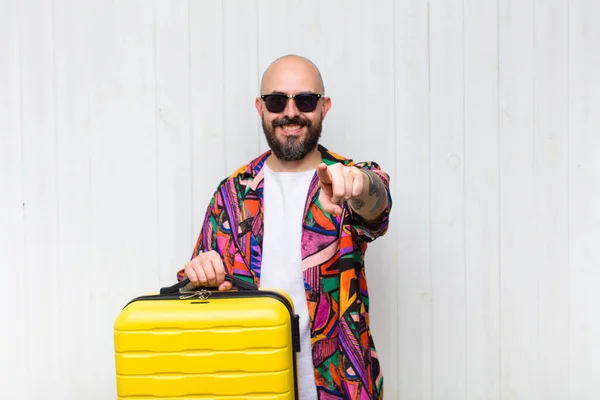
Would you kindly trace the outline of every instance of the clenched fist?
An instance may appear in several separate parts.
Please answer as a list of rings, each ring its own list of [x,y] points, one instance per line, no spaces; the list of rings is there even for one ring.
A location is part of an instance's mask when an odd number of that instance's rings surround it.
[[[220,255],[216,251],[212,250],[201,254],[200,254],[194,258],[185,265],[185,274],[194,286],[209,286],[218,287],[219,291],[231,290],[232,284],[225,280],[225,269]]]

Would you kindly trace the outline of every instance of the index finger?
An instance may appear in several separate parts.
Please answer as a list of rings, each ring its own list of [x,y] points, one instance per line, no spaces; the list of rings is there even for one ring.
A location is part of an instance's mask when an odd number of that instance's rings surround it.
[[[324,183],[331,183],[331,180],[328,171],[327,165],[323,163],[322,163],[317,166],[317,174],[320,181]]]

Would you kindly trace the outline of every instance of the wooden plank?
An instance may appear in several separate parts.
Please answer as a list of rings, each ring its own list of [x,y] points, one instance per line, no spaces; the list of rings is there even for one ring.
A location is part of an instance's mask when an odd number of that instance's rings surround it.
[[[500,102],[500,201],[501,323],[501,398],[520,399],[526,400],[536,398],[537,388],[536,378],[538,329],[538,307],[537,296],[538,274],[534,249],[538,244],[536,240],[536,208],[534,158],[534,25],[534,8],[532,0],[515,2],[507,0],[500,0],[499,46]]]
[[[323,34],[327,19],[326,8],[329,2],[321,2],[317,0],[292,0],[284,2],[276,0],[257,0],[257,12],[258,46],[257,44],[259,74],[261,75],[271,62],[280,57],[289,54],[297,54],[311,59],[319,68],[324,63],[323,51],[329,47],[329,38]],[[295,19],[303,21],[304,29],[290,29],[290,22],[288,17],[293,14]],[[315,14],[314,7],[324,7],[323,11]],[[264,145],[268,147],[265,140]]]
[[[369,62],[357,48],[364,49],[361,34],[365,32],[366,22],[362,17],[363,10],[370,7],[357,0],[344,1],[337,0],[325,2],[319,5],[323,18],[320,24],[321,34],[317,42],[325,45],[316,56],[326,84],[326,92],[332,99],[332,106],[323,129],[321,144],[342,155],[358,159],[363,158],[381,158],[380,154],[374,157],[372,153],[368,154],[361,151],[361,146],[355,145],[357,138],[364,144],[364,129],[360,118],[354,117],[360,115],[366,116],[367,112],[361,108],[361,101],[365,66]],[[391,57],[391,54],[378,56]]]
[[[58,255],[57,275],[58,293],[51,301],[59,307],[60,312],[52,333],[52,342],[60,351],[60,373],[56,381],[57,388],[50,393],[57,398],[86,397],[90,388],[82,382],[82,366],[98,358],[99,348],[92,355],[85,350],[89,343],[88,327],[95,317],[89,313],[80,289],[89,290],[89,278],[91,241],[92,221],[90,217],[91,192],[90,169],[90,145],[89,80],[96,78],[88,76],[87,55],[88,38],[87,24],[92,16],[84,4],[58,0],[54,4],[54,47],[55,106],[57,175]]]
[[[261,138],[260,123],[253,103],[259,91],[259,74],[257,64],[257,5],[256,0],[249,1],[223,0],[223,36],[222,40],[223,62],[223,114],[224,154],[214,151],[206,161],[209,163],[220,162],[224,156],[226,175],[230,174],[249,161],[259,155],[259,142]]]
[[[73,385],[76,393],[97,393],[103,397],[116,397],[113,383],[107,381],[115,376],[108,368],[108,357],[99,358],[98,354],[114,354],[110,347],[112,339],[105,328],[113,323],[119,309],[110,297],[124,286],[131,285],[133,279],[120,277],[116,272],[123,267],[122,262],[126,257],[123,235],[128,229],[120,204],[124,196],[121,186],[125,171],[118,162],[124,152],[120,140],[127,135],[120,128],[121,121],[116,117],[115,110],[123,106],[117,75],[120,59],[116,53],[118,36],[114,3],[97,0],[86,4],[84,22],[87,26],[83,58],[88,61],[80,67],[86,69],[88,78],[88,112],[89,173],[88,240],[89,250],[83,267],[79,264],[76,277],[79,296],[78,301],[85,312],[80,318],[81,325],[78,333],[83,344],[78,347],[78,361],[85,366],[85,373],[79,373]],[[111,318],[107,316],[107,311],[111,313]]]
[[[56,299],[59,295],[60,281],[58,271],[58,240],[57,156],[57,138],[55,109],[56,105],[53,4],[40,0],[20,1],[18,10],[21,78],[21,99],[23,176],[22,180],[25,241],[25,285],[18,290],[26,290],[29,295],[25,298],[24,326],[21,334],[26,336],[26,345],[21,352],[28,379],[19,395],[25,398],[36,397],[37,388],[43,387],[46,393],[54,393],[57,389],[60,369],[55,365],[61,356],[60,348],[54,344],[59,322],[59,303],[55,301],[40,302],[40,292],[46,299]]]
[[[189,246],[186,259],[190,258],[193,246],[200,231],[208,205],[219,182],[233,171],[226,171],[226,160],[229,154],[226,150],[224,124],[225,115],[223,106],[225,78],[223,67],[223,20],[221,0],[212,0],[208,1],[190,1],[189,19],[190,41],[190,66],[191,138],[192,220],[192,236],[185,241]],[[237,119],[238,110],[229,107],[226,112],[230,119]]]
[[[499,257],[499,200],[498,129],[498,0],[466,0],[464,4],[463,17],[465,97],[465,167],[466,281],[466,370],[467,386],[465,399],[500,399],[500,280]]]
[[[92,243],[88,281],[95,283],[86,307],[94,317],[90,324],[89,342],[94,343],[98,350],[90,352],[88,361],[90,378],[87,390],[99,393],[102,398],[114,397],[114,358],[97,356],[101,354],[114,354],[112,330],[107,330],[127,301],[138,295],[157,290],[159,285],[158,274],[157,144],[155,90],[155,10],[144,1],[134,1],[110,3],[101,1],[88,5],[93,16],[90,20],[90,43],[87,55],[90,75],[93,79],[90,87],[91,195]]]
[[[598,42],[600,35],[600,3],[594,0],[571,0],[569,25],[570,49],[569,73],[570,79],[569,161],[570,181],[570,197],[569,208],[570,214],[569,295],[569,399],[593,400],[599,397],[598,374],[600,367],[600,348],[597,341],[600,336],[600,321],[598,317],[598,305],[600,301],[600,237],[600,156],[600,113],[600,50]]]
[[[551,0],[535,3],[534,25],[535,29],[535,120],[534,153],[535,176],[534,197],[536,220],[536,237],[531,238],[536,260],[538,288],[537,325],[537,398],[552,400],[569,399],[569,250],[569,93],[569,0]]]
[[[19,53],[19,25],[17,0],[6,2],[0,15],[0,47],[4,58],[0,65],[0,264],[0,282],[4,282],[4,287],[0,294],[0,321],[4,321],[4,328],[0,330],[0,350],[3,360],[0,364],[0,385],[4,398],[20,398],[27,377],[24,353],[27,345],[24,321],[25,313],[25,255],[23,205],[21,101],[21,77]]]
[[[190,113],[191,80],[190,61],[190,25],[189,2],[185,0],[161,0],[156,2],[156,101],[158,144],[158,178],[157,182],[158,204],[158,235],[159,251],[158,257],[160,286],[167,286],[176,282],[175,272],[187,262],[193,245],[191,211],[192,204],[191,181],[191,162]]]
[[[430,135],[428,26],[428,0],[400,0],[395,3],[395,110],[396,154],[395,187],[394,221],[397,231],[397,249],[394,255],[394,263],[397,269],[398,300],[397,304],[398,324],[398,398],[432,400],[432,394],[432,276],[431,265],[430,172]]]
[[[465,235],[465,201],[464,164],[465,156],[464,111],[462,1],[456,1],[434,2],[430,4],[430,60],[431,148],[431,254],[433,305],[432,310],[433,398],[448,400],[466,398],[466,324]]]

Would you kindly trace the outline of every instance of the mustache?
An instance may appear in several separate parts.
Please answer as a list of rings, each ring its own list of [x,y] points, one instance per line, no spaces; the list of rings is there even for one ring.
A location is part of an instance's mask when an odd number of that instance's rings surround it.
[[[312,124],[310,120],[304,119],[299,117],[299,116],[292,117],[294,118],[285,117],[273,120],[272,123],[273,128],[278,127],[276,126],[291,125],[297,125],[311,127]]]

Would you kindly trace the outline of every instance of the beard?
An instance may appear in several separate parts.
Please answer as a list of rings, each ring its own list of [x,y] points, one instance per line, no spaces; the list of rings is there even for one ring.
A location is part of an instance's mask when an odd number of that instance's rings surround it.
[[[304,119],[297,116],[293,118],[285,117],[273,120],[270,127],[265,121],[264,116],[262,119],[262,126],[267,142],[273,153],[280,160],[289,162],[302,160],[306,155],[317,147],[321,135],[322,127],[322,121],[320,120],[313,124],[310,120]],[[277,126],[289,125],[298,125],[302,127],[307,126],[308,133],[303,137],[292,136],[286,137],[281,140],[277,138],[275,130]]]

